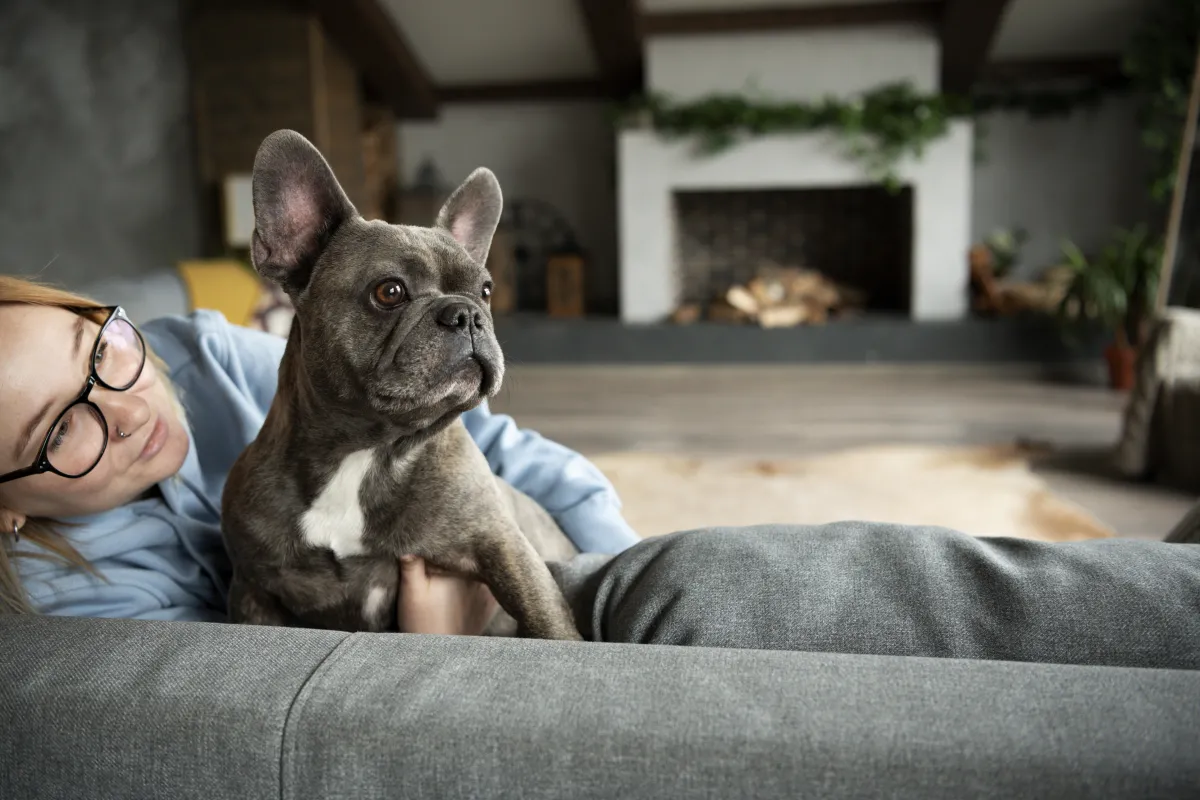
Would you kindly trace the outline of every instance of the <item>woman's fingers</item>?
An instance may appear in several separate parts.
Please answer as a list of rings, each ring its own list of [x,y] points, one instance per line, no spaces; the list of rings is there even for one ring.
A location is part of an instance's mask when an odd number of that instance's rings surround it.
[[[398,600],[398,613],[401,631],[412,632],[471,635],[480,635],[497,611],[498,605],[488,588],[481,582],[434,567],[417,556],[405,556],[400,559],[401,585]]]

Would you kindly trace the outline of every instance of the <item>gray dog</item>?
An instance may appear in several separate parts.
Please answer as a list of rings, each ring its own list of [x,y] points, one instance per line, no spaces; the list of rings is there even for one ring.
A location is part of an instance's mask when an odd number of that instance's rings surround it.
[[[400,555],[415,554],[442,568],[478,577],[489,586],[503,610],[488,632],[557,639],[580,639],[567,604],[543,560],[566,559],[578,552],[540,505],[495,476],[459,416],[499,390],[505,366],[488,305],[491,286],[484,264],[503,204],[499,184],[490,170],[478,169],[450,196],[431,229],[364,220],[353,207],[321,154],[301,134],[284,130],[266,137],[255,158],[252,193],[255,219],[251,258],[260,275],[281,285],[295,303],[296,314],[280,369],[278,391],[260,434],[233,465],[223,498],[223,535],[234,567],[229,602],[234,622],[374,631],[396,630]]]

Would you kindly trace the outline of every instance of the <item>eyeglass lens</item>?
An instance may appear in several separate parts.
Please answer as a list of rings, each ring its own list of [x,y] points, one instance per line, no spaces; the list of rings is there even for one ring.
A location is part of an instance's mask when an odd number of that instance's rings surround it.
[[[46,450],[46,457],[55,470],[72,477],[84,474],[95,466],[103,454],[108,433],[105,424],[96,410],[85,403],[78,403],[70,407],[56,422]],[[96,347],[94,365],[97,376],[105,386],[114,390],[129,389],[137,380],[144,364],[144,348],[140,338],[130,323],[120,318],[113,320],[104,331]]]

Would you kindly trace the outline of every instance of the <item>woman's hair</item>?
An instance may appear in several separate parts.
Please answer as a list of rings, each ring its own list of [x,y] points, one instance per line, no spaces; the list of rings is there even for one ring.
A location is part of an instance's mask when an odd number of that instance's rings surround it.
[[[0,305],[19,304],[61,308],[84,316],[99,325],[105,321],[107,313],[102,305],[88,298],[44,284],[25,279],[0,275]],[[63,524],[47,519],[29,518],[20,529],[20,536],[39,546],[45,553],[21,553],[19,557],[57,560],[99,576],[95,569],[69,541],[62,531]],[[33,610],[13,562],[12,531],[0,531],[0,540],[7,540],[6,544],[0,547],[0,614],[29,613]],[[156,364],[168,388],[173,393],[165,367],[147,346],[147,358]]]

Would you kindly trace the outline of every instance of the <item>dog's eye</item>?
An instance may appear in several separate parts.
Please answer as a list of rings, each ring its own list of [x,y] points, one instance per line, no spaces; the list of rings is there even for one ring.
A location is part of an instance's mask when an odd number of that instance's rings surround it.
[[[403,302],[406,296],[405,290],[402,284],[396,280],[386,280],[377,285],[374,291],[374,300],[383,308],[388,309],[395,308]]]
[[[486,300],[490,298],[493,292],[493,288],[491,283],[486,283],[483,287],[481,293],[482,298]]]

